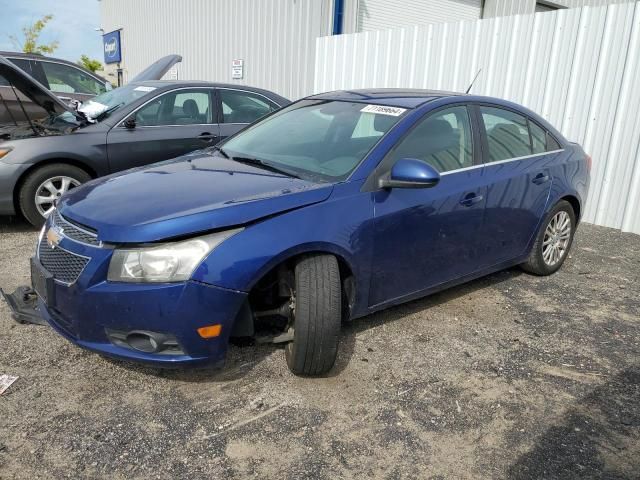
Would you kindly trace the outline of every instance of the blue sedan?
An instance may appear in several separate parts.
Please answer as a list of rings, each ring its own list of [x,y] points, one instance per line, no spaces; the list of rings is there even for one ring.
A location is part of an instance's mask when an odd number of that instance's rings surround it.
[[[568,142],[550,123],[521,106],[499,99],[434,91],[381,89],[331,92],[304,98],[262,119],[218,145],[167,161],[92,181],[65,194],[43,228],[32,264],[32,284],[38,295],[39,311],[54,329],[77,345],[109,356],[164,366],[223,362],[230,337],[253,337],[262,342],[282,343],[289,369],[299,375],[322,375],[334,366],[342,323],[518,264],[535,275],[550,275],[560,268],[567,256],[587,197],[591,161],[579,145]]]

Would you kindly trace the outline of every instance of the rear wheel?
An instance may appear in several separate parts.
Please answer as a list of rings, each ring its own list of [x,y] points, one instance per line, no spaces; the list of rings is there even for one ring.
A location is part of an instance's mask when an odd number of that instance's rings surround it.
[[[341,320],[341,289],[339,269],[337,259],[331,255],[315,255],[300,259],[295,268],[294,317],[293,323],[294,339],[285,347],[285,355],[289,370],[298,375],[320,375],[329,371],[335,363],[339,340]]]
[[[563,200],[556,204],[546,217],[542,224],[527,262],[521,265],[525,271],[538,275],[549,275],[555,272],[561,267],[567,256],[572,244],[576,222],[575,213],[571,204]]]
[[[29,174],[22,185],[19,194],[19,206],[25,218],[33,225],[37,227],[41,226],[54,207],[54,203],[67,191],[80,185],[91,179],[88,173],[81,169],[72,165],[64,164],[50,164],[37,169]]]

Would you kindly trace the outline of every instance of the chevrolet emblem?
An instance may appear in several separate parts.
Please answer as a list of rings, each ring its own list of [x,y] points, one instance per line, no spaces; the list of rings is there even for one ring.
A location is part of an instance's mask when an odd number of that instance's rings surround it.
[[[53,226],[46,232],[46,238],[48,246],[52,249],[59,245],[62,238],[63,229]]]

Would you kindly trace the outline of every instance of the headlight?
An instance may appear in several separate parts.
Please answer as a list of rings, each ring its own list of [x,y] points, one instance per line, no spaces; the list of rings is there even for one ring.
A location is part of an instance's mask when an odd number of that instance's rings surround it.
[[[188,280],[195,269],[208,254],[225,240],[242,230],[242,228],[207,235],[173,243],[168,243],[156,246],[127,249],[115,249],[110,262],[108,274],[108,281],[131,282],[175,282]]]

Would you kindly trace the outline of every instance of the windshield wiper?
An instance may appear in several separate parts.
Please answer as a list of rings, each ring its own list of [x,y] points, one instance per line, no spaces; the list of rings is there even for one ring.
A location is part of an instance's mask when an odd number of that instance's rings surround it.
[[[226,159],[230,159],[230,157],[228,153],[221,147],[216,145],[216,146],[211,147],[212,149],[212,150],[220,152],[222,156],[226,158]]]
[[[275,166],[262,160],[256,158],[246,157],[241,157],[232,156],[231,160],[250,165],[277,173],[278,173],[294,178],[300,178],[299,176],[291,172]]]

